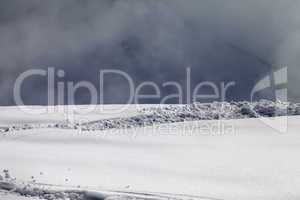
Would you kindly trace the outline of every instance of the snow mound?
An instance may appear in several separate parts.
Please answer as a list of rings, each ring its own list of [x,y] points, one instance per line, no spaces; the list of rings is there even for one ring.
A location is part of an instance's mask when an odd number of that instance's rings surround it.
[[[245,101],[241,102],[224,102],[202,103],[196,103],[184,105],[161,105],[144,108],[139,110],[138,115],[129,117],[124,117],[103,119],[95,121],[80,123],[71,123],[67,121],[49,124],[25,124],[6,127],[0,127],[0,133],[12,131],[29,130],[29,129],[46,128],[73,129],[79,129],[83,131],[91,131],[113,129],[124,129],[149,126],[162,124],[173,123],[188,121],[211,120],[218,120],[241,119],[249,118],[270,117],[300,115],[300,104],[284,102],[274,102],[266,100],[262,100],[258,102],[249,102]]]
[[[211,120],[218,120],[239,119],[250,118],[269,117],[299,115],[300,113],[300,104],[296,104],[284,102],[275,102],[264,100],[252,103],[248,102],[229,102],[199,103],[195,103],[187,105],[164,105],[159,107],[145,108],[140,111],[141,114],[133,117],[123,118],[106,119],[88,123],[80,125],[83,130],[95,130],[118,129],[138,127],[151,126],[156,124],[173,123],[188,121]]]
[[[0,133],[7,132],[9,131],[9,128],[7,127],[0,127]]]
[[[92,191],[76,189],[71,189],[59,188],[58,190],[56,185],[56,189],[51,189],[52,185],[45,185],[37,183],[18,183],[15,178],[10,177],[8,170],[3,170],[4,175],[4,179],[1,175],[0,184],[0,192],[4,192],[30,198],[48,200],[217,200],[212,198],[204,197],[172,194],[162,193],[131,192],[119,191]]]

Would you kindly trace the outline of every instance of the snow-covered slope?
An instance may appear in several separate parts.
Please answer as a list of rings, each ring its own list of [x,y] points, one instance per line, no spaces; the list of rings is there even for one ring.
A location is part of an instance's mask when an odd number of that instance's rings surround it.
[[[298,158],[300,151],[300,116],[288,116],[288,132],[282,135],[259,119],[202,120],[170,123],[154,123],[149,126],[136,126],[129,128],[116,128],[101,130],[88,130],[47,126],[38,128],[37,124],[57,124],[65,121],[64,115],[58,114],[31,116],[20,112],[17,107],[0,108],[0,123],[2,127],[9,127],[18,124],[33,124],[33,129],[3,131],[0,135],[0,169],[7,169],[17,185],[24,183],[44,189],[51,189],[58,188],[94,191],[106,194],[128,195],[144,194],[142,198],[151,197],[158,199],[168,198],[181,199],[190,199],[283,200],[295,200],[300,198],[300,163]],[[139,108],[130,105],[130,109],[119,114],[107,114],[103,115],[99,112],[94,112],[84,116],[87,124],[107,119],[124,118],[130,118],[141,114]],[[13,196],[8,196],[1,192],[0,196],[1,200],[24,198]],[[141,108],[149,110],[150,105]],[[78,120],[83,115],[76,115]]]

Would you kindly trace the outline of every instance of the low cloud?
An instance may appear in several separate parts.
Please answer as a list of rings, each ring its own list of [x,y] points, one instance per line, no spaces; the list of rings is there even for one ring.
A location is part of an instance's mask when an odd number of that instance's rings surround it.
[[[18,76],[27,69],[54,67],[65,70],[66,74],[64,81],[75,81],[88,80],[98,87],[98,73],[100,69],[119,69],[129,74],[137,84],[144,81],[152,81],[158,84],[168,81],[176,81],[183,85],[185,84],[185,67],[190,67],[192,71],[192,86],[202,81],[222,82],[236,81],[237,85],[230,91],[228,100],[248,100],[253,86],[257,81],[271,71],[271,67],[261,63],[255,56],[258,56],[277,67],[282,66],[289,66],[289,90],[292,100],[297,101],[300,97],[297,87],[300,75],[298,54],[299,48],[300,19],[298,12],[300,8],[300,2],[293,0],[258,0],[246,1],[232,0],[224,1],[212,0],[208,1],[196,0],[163,0],[159,1],[137,0],[78,0],[52,1],[42,2],[38,0],[19,1],[15,0],[2,0],[0,9],[0,105],[13,105],[13,83]],[[22,90],[26,104],[47,104],[47,82],[43,80],[29,80]],[[126,102],[128,93],[124,88],[124,82],[116,80],[112,81],[107,80],[105,87],[106,92],[105,103],[121,103]],[[83,92],[76,97],[76,103],[86,103],[88,96]],[[162,94],[168,94],[170,90],[163,87]]]

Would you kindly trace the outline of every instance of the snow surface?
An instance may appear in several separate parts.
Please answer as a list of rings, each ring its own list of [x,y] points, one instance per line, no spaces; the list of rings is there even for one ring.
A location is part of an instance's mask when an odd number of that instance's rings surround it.
[[[257,102],[233,102],[229,103],[225,102],[216,102],[207,104],[195,103],[187,105],[133,105],[99,106],[95,106],[92,113],[84,114],[82,112],[87,110],[88,106],[58,106],[50,107],[46,110],[53,110],[52,113],[36,115],[23,115],[26,113],[14,113],[19,117],[12,117],[9,109],[2,109],[2,113],[4,117],[0,123],[0,132],[17,131],[22,130],[42,128],[77,129],[85,131],[89,131],[113,129],[119,129],[150,126],[161,124],[167,124],[188,121],[233,119],[256,118],[300,115],[300,104],[296,104],[283,102],[275,102],[264,100]],[[43,107],[30,107],[31,111],[43,109]]]
[[[65,116],[60,113],[36,115],[29,115],[14,107],[2,108],[0,110],[0,127],[9,127],[19,125],[32,125],[31,129],[5,131],[0,132],[0,170],[8,169],[14,183],[35,186],[44,189],[51,189],[55,188],[84,190],[115,194],[119,191],[127,194],[147,194],[156,199],[162,199],[161,196],[177,199],[193,199],[264,200],[300,200],[300,162],[298,158],[300,151],[300,116],[288,116],[288,132],[282,135],[258,118],[219,120],[190,120],[183,122],[154,123],[147,126],[136,126],[129,128],[120,128],[116,127],[102,130],[87,130],[47,126],[51,124],[60,124],[66,121]],[[142,107],[133,105],[123,112],[115,114],[103,114],[99,111],[84,115],[76,115],[77,120],[84,116],[86,124],[94,124],[100,121],[111,119],[127,119],[145,114],[157,109],[150,105]],[[8,195],[1,191],[0,200],[27,200],[28,198],[18,196],[12,191]],[[171,108],[182,109],[182,107],[167,106],[159,109],[162,113]],[[117,104],[116,111],[120,108]],[[39,128],[41,124],[46,125]]]

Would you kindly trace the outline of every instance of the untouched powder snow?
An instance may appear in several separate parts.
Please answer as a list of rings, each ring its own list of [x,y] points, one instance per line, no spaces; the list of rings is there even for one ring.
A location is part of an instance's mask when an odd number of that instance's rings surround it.
[[[87,200],[108,199],[193,199],[206,200],[210,199],[229,200],[298,200],[300,196],[300,163],[298,158],[300,153],[300,117],[295,116],[288,116],[288,132],[281,134],[252,113],[264,110],[265,116],[279,116],[283,113],[294,115],[298,112],[298,106],[294,104],[280,104],[279,109],[261,102],[260,106],[246,103],[235,104],[231,103],[232,112],[240,117],[227,117],[228,109],[217,121],[214,117],[208,120],[201,118],[188,117],[200,112],[207,113],[201,116],[206,116],[214,110],[219,113],[217,104],[203,105],[200,110],[190,109],[196,105],[166,106],[162,107],[150,106],[139,108],[132,106],[128,110],[118,114],[107,114],[103,115],[97,111],[85,116],[85,125],[89,128],[85,130],[72,127],[48,126],[52,124],[62,124],[65,120],[63,116],[59,114],[29,116],[21,113],[18,108],[0,108],[0,165],[0,196],[0,200],[55,199]],[[154,116],[159,122],[137,125],[133,121],[133,126],[127,127],[111,127],[103,129],[94,127],[105,121],[121,119],[127,123],[126,119],[134,119],[138,116]],[[20,129],[16,131],[10,127],[18,125],[32,126],[30,129]],[[162,124],[158,119],[166,119]],[[184,118],[188,120],[176,120]],[[4,113],[8,113],[6,118]]]

